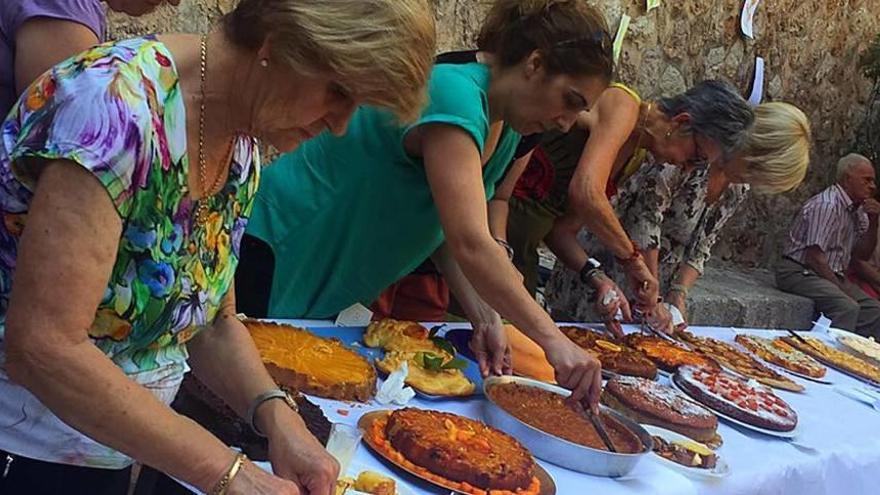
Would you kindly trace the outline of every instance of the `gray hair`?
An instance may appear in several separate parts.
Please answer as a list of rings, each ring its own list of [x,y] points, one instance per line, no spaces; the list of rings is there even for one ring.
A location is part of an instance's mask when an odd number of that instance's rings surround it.
[[[850,153],[839,159],[836,166],[836,179],[839,183],[844,177],[854,166],[862,164],[872,165],[871,161],[866,157],[857,153]]]
[[[730,83],[719,80],[706,80],[697,84],[683,93],[672,97],[662,98],[657,101],[659,109],[670,118],[682,113],[689,113],[691,120],[685,130],[699,134],[718,143],[725,159],[729,157],[745,143],[755,117],[751,106]]]

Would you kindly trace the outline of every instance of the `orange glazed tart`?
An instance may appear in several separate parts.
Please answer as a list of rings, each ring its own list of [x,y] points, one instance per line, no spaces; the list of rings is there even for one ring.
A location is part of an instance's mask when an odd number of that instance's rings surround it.
[[[337,339],[322,338],[304,329],[287,325],[248,319],[243,322],[250,332],[263,361],[272,377],[279,385],[317,396],[334,399],[366,402],[376,393],[376,372],[368,360],[352,350],[347,348]]]
[[[536,495],[540,493],[541,483],[535,475],[536,466],[530,453],[514,438],[481,422],[449,413],[411,408],[403,408],[374,421],[367,433],[374,447],[394,462],[426,479],[470,495]]]

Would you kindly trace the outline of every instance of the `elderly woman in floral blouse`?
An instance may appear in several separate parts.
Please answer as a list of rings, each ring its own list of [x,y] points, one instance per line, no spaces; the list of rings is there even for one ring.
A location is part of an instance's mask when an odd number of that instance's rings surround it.
[[[776,102],[759,105],[755,110],[755,119],[742,150],[736,152],[727,160],[700,167],[647,163],[628,180],[613,203],[617,214],[625,228],[636,242],[644,248],[647,264],[660,282],[665,302],[677,308],[686,320],[687,293],[702,273],[720,232],[752,190],[761,193],[776,194],[792,189],[802,181],[809,161],[810,135],[809,121],[801,111],[789,104]],[[578,274],[558,266],[549,283],[547,291],[550,304],[556,315],[579,319],[588,319],[594,316],[594,307],[585,296],[590,290],[581,282]],[[620,283],[625,277],[614,259],[588,231],[582,229],[578,240],[587,252],[601,261],[609,275]],[[760,159],[761,167],[753,166]]]
[[[147,464],[212,494],[331,494],[339,466],[308,431],[303,421],[268,374],[245,327],[235,318],[233,281],[241,239],[260,179],[260,140],[286,151],[326,129],[342,134],[355,108],[363,102],[389,108],[404,122],[414,118],[425,100],[425,87],[433,58],[435,34],[431,9],[425,0],[241,0],[218,28],[207,35],[167,34],[101,44],[61,62],[35,80],[12,108],[0,132],[0,352],[0,493],[127,494],[132,460]],[[168,408],[186,372],[191,372],[267,436],[274,475],[261,470],[198,425]]]

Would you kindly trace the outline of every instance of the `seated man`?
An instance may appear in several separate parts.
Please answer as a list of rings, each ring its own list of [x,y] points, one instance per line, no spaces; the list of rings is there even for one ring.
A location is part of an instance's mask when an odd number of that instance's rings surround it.
[[[858,154],[850,154],[837,161],[837,182],[807,201],[794,220],[776,274],[777,285],[781,290],[811,298],[816,303],[817,309],[831,319],[834,327],[856,332],[862,335],[880,337],[880,302],[870,297],[860,288],[846,279],[845,274],[853,257],[857,260],[868,260],[873,251],[877,240],[877,228],[880,203],[873,199],[876,189],[874,167],[868,159]]]

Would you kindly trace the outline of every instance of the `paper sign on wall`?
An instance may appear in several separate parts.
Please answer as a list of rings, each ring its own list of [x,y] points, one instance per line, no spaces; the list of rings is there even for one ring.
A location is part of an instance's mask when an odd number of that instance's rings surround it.
[[[649,12],[654,9],[660,6],[660,0],[646,0],[646,11]]]
[[[618,62],[623,42],[630,23],[631,19],[627,14],[623,14],[620,21],[613,43],[613,59],[616,64]]]
[[[763,98],[764,74],[764,69],[765,63],[763,57],[756,57],[754,75],[751,93],[748,100],[752,106],[756,106],[760,104]]]
[[[753,24],[757,8],[760,0],[745,0],[744,3],[741,15],[741,29],[743,34],[748,37],[754,39]]]

